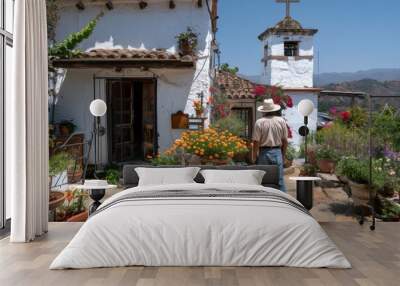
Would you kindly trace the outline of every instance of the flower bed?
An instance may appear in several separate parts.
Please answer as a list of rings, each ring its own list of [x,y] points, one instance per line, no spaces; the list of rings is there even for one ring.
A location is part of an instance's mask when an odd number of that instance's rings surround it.
[[[182,164],[187,155],[194,156],[199,159],[200,163],[205,164],[226,164],[231,163],[235,156],[246,154],[249,150],[246,141],[228,131],[221,131],[214,128],[210,128],[200,131],[193,131],[183,132],[181,138],[177,139],[171,148],[162,154],[152,159],[152,163],[158,165],[171,165]]]

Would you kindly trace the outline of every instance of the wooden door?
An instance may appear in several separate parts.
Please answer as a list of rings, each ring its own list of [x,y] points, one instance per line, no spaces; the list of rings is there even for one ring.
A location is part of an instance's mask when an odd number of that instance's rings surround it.
[[[135,134],[133,126],[134,110],[134,90],[133,83],[131,80],[120,79],[116,80],[109,80],[108,83],[108,138],[109,162],[114,163],[119,163],[134,160],[135,156],[135,152],[134,148],[135,142]]]
[[[157,146],[156,113],[157,112],[156,105],[156,80],[144,80],[143,83],[143,98],[142,102],[143,106],[143,153],[145,158],[148,158],[150,156],[154,156],[157,152]]]

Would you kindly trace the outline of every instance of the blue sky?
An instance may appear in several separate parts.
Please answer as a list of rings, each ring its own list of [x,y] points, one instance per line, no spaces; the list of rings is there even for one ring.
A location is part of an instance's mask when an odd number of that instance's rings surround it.
[[[292,16],[306,28],[318,28],[319,32],[315,39],[315,52],[319,52],[320,72],[350,72],[375,68],[400,68],[400,0],[302,0],[300,4],[292,4]],[[262,48],[257,36],[267,28],[274,25],[283,18],[285,11],[285,5],[275,3],[275,0],[219,0],[219,31],[217,36],[222,50],[221,63],[227,62],[234,66],[239,66],[241,74],[256,75],[261,72],[261,64]]]

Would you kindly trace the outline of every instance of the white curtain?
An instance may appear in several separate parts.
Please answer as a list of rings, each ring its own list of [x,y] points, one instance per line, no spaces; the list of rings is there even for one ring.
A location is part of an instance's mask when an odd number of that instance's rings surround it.
[[[13,50],[14,54],[13,89],[14,93],[6,98],[6,186],[11,192],[11,233],[10,242],[27,242],[32,240],[46,232],[48,228],[48,203],[49,199],[48,186],[48,110],[47,41],[46,6],[46,0],[17,0],[15,4],[14,46]]]

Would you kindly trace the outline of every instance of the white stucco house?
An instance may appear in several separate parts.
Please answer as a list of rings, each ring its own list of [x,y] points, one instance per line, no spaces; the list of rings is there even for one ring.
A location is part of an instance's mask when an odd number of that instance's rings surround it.
[[[283,87],[285,93],[292,97],[295,107],[285,110],[284,115],[293,132],[293,137],[292,141],[294,145],[299,146],[303,140],[297,131],[303,124],[303,119],[297,109],[298,103],[304,99],[309,99],[314,103],[315,109],[309,118],[309,130],[314,133],[317,129],[318,107],[318,96],[321,90],[314,87],[313,79],[314,71],[314,48],[313,39],[318,30],[303,28],[301,24],[295,20],[287,13],[286,17],[274,26],[267,29],[257,37],[262,42],[263,52],[263,56],[262,61],[263,65],[262,82],[268,85]]]
[[[93,34],[81,44],[80,48],[84,53],[74,58],[54,60],[53,65],[68,70],[60,92],[60,99],[56,106],[55,121],[72,120],[79,130],[89,136],[93,126],[93,118],[89,111],[89,105],[93,99],[103,99],[107,104],[107,115],[101,118],[101,126],[105,128],[105,133],[96,144],[100,151],[99,161],[104,164],[111,163],[121,163],[143,159],[148,155],[152,155],[169,147],[183,130],[171,129],[171,115],[181,110],[192,117],[195,113],[192,106],[193,100],[200,97],[207,98],[213,77],[213,71],[217,8],[217,0],[157,0],[135,1],[118,0],[108,1],[82,1],[60,0],[59,19],[56,31],[56,40],[60,41],[71,33],[79,30],[103,10],[105,15],[99,21]],[[179,53],[176,36],[188,28],[192,28],[198,35],[197,53],[193,55],[183,55]]]

